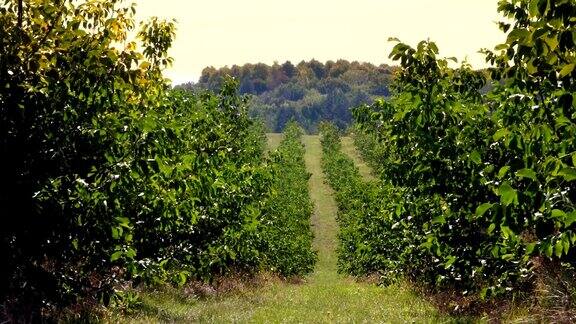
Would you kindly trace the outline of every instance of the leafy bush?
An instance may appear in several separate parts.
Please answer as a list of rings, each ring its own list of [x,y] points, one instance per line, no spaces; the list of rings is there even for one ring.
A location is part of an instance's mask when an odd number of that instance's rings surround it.
[[[361,128],[357,142],[364,155],[380,174],[384,184],[394,193],[392,197],[398,222],[390,228],[383,226],[381,235],[396,239],[402,231],[409,236],[403,240],[405,252],[386,256],[398,260],[399,272],[430,287],[455,289],[463,294],[478,293],[484,298],[530,287],[540,258],[548,258],[558,266],[574,267],[574,189],[574,97],[574,43],[571,36],[575,31],[576,6],[570,1],[500,1],[499,10],[512,20],[512,24],[502,23],[501,28],[508,33],[506,44],[496,46],[497,54],[487,51],[487,60],[496,65],[490,71],[494,81],[493,89],[484,97],[480,93],[486,77],[464,65],[458,69],[449,68],[446,59],[437,59],[438,49],[433,42],[421,42],[416,49],[399,42],[389,57],[402,63],[394,84],[395,93],[391,101],[377,101],[372,105],[357,108],[354,115]]]
[[[157,48],[157,52],[144,55],[134,50],[136,44],[130,41],[124,49],[114,48],[115,43],[126,41],[126,31],[133,29],[132,8],[115,8],[119,1],[86,3],[76,6],[68,1],[49,1],[23,2],[7,1],[0,10],[1,40],[0,79],[5,80],[0,91],[2,169],[1,212],[3,216],[1,250],[6,266],[2,268],[1,297],[10,303],[50,307],[55,304],[72,303],[77,295],[93,294],[100,298],[108,298],[116,280],[126,271],[124,260],[133,260],[135,256],[133,229],[136,213],[146,212],[135,204],[143,182],[153,181],[147,172],[151,167],[146,155],[155,148],[142,146],[151,127],[146,124],[148,112],[153,115],[163,105],[166,87],[159,72],[168,60],[164,54],[174,32],[173,25],[156,21],[144,27],[143,33],[156,33],[157,39],[143,39],[144,49]],[[162,195],[154,195],[156,204],[162,204]],[[15,311],[21,314],[28,313],[24,310]]]
[[[285,276],[303,275],[312,272],[317,259],[316,252],[312,250],[312,241],[313,237],[310,226],[310,220],[313,209],[313,205],[310,199],[308,182],[310,175],[306,170],[304,159],[304,148],[301,139],[303,133],[300,127],[294,122],[290,122],[284,132],[284,138],[277,151],[273,152],[271,157],[274,166],[272,186],[272,194],[266,207],[267,213],[265,213],[261,222],[265,228],[263,232],[268,245],[266,251],[268,257],[266,262],[267,266]]]
[[[371,275],[379,272],[386,281],[390,281],[397,277],[398,263],[398,257],[404,250],[401,237],[393,237],[391,228],[394,221],[394,215],[386,212],[394,201],[389,195],[393,193],[377,182],[363,180],[355,164],[341,149],[340,139],[338,130],[333,124],[323,123],[321,127],[321,139],[323,151],[322,165],[330,186],[334,189],[338,210],[337,218],[339,225],[338,267],[340,272],[347,273],[357,276]]]
[[[0,88],[0,148],[3,161],[0,189],[0,212],[2,216],[0,250],[5,265],[1,268],[0,299],[8,319],[37,321],[42,317],[57,316],[62,307],[77,304],[115,303],[134,299],[129,291],[123,292],[131,284],[184,283],[189,277],[207,280],[229,271],[258,271],[268,264],[287,276],[310,271],[314,258],[309,246],[309,232],[303,231],[310,211],[300,190],[301,218],[277,211],[271,209],[280,197],[272,197],[273,171],[281,167],[272,165],[263,157],[264,143],[263,127],[248,118],[245,98],[237,95],[237,84],[232,80],[226,81],[219,93],[205,92],[197,94],[169,90],[160,72],[172,61],[166,54],[175,32],[175,25],[154,19],[143,25],[139,37],[143,53],[136,51],[136,42],[128,42],[127,35],[134,27],[134,8],[122,5],[122,1],[91,1],[83,3],[60,1],[8,1],[0,7],[0,79],[5,81]],[[271,254],[286,252],[278,242],[291,242],[290,255]],[[296,228],[303,236],[296,236],[276,228]],[[302,183],[295,169],[291,174]],[[292,269],[287,263],[298,260]]]

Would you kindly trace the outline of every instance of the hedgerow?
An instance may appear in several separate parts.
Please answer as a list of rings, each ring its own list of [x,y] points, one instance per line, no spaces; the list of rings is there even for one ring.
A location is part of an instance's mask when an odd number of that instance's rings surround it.
[[[398,260],[397,255],[401,254],[404,250],[401,237],[392,237],[390,228],[394,222],[394,215],[387,212],[394,200],[388,195],[394,194],[377,182],[363,179],[351,158],[341,151],[339,132],[335,126],[324,122],[320,129],[321,140],[323,152],[322,161],[322,166],[330,186],[334,189],[335,197],[338,207],[337,219],[339,226],[338,267],[340,272],[347,273],[357,276],[372,275],[379,272],[386,281],[391,281],[398,277]]]
[[[439,59],[436,44],[422,41],[416,48],[398,42],[389,57],[400,62],[401,68],[395,78],[394,95],[390,101],[377,100],[374,104],[357,108],[354,114],[360,128],[359,148],[381,176],[384,186],[394,193],[387,198],[395,208],[383,213],[395,213],[398,220],[392,227],[382,226],[380,235],[395,240],[403,231],[403,252],[387,254],[388,258],[398,260],[398,272],[433,289],[441,290],[449,288],[463,295],[476,295],[484,298],[534,289],[534,275],[544,263],[573,272],[576,238],[574,197],[575,163],[574,120],[575,113],[574,86],[575,69],[574,42],[576,7],[572,1],[500,1],[498,10],[511,20],[499,25],[507,35],[506,43],[496,46],[497,53],[486,51],[487,59],[494,66],[488,71],[494,81],[487,95],[480,94],[488,76],[465,65],[457,69],[449,68],[447,59]]]
[[[264,129],[248,117],[245,97],[238,96],[236,83],[229,79],[218,93],[206,92],[196,94],[170,90],[161,72],[172,61],[166,54],[176,31],[174,24],[154,19],[142,25],[137,39],[143,51],[127,36],[134,28],[134,7],[128,7],[121,1],[15,1],[4,1],[0,8],[0,154],[2,160],[0,191],[0,252],[3,262],[0,272],[0,300],[3,312],[0,317],[16,321],[32,322],[47,318],[57,319],[62,309],[69,306],[124,303],[132,298],[130,286],[165,284],[181,285],[190,279],[210,281],[215,276],[234,271],[254,272],[270,267],[281,275],[298,275],[310,271],[314,260],[305,219],[309,218],[309,205],[302,191],[298,191],[302,210],[291,209],[272,190],[281,191],[272,174],[283,170],[264,158]],[[302,177],[295,168],[291,173],[300,187]],[[286,213],[274,210],[275,206],[286,207]]]
[[[267,212],[263,216],[261,222],[265,227],[264,234],[266,243],[268,241],[266,262],[267,266],[285,276],[305,275],[313,271],[317,256],[316,252],[312,250],[312,242],[313,236],[310,223],[313,210],[313,205],[310,199],[308,180],[310,176],[306,169],[304,158],[305,149],[301,141],[303,130],[294,122],[289,122],[284,132],[284,138],[276,151],[271,154],[274,178],[272,182],[272,193],[265,208]]]

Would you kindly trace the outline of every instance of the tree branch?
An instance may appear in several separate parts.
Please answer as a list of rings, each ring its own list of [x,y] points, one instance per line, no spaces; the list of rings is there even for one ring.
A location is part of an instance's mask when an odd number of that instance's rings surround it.
[[[23,0],[18,0],[18,27],[21,28],[23,23]]]

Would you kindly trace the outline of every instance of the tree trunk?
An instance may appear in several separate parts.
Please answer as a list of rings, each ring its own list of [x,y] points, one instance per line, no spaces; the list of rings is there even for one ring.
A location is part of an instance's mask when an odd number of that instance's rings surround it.
[[[18,0],[18,27],[22,27],[23,21],[23,0]]]

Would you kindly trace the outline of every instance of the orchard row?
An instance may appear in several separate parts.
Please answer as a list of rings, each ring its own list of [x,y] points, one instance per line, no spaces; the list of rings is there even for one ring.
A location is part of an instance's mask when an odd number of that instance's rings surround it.
[[[312,251],[309,221],[311,210],[299,131],[291,126],[280,149],[269,158],[264,155],[265,141],[263,128],[248,117],[245,97],[237,95],[237,85],[230,79],[218,93],[208,92],[193,93],[169,89],[160,72],[172,61],[166,55],[175,33],[174,24],[154,19],[142,26],[135,42],[126,37],[134,28],[134,8],[123,5],[121,1],[37,1],[29,2],[9,1],[0,7],[0,81],[0,155],[2,159],[0,190],[0,251],[3,262],[0,272],[0,302],[8,319],[31,322],[60,314],[62,307],[80,308],[100,303],[122,305],[131,300],[133,286],[165,284],[183,285],[190,280],[209,280],[230,272],[270,271],[283,276],[304,275],[312,270],[316,257]]]
[[[499,2],[499,11],[510,20],[499,25],[507,35],[506,42],[495,47],[496,52],[485,51],[487,60],[493,66],[485,71],[475,71],[467,64],[451,69],[448,59],[439,58],[437,45],[428,41],[420,42],[415,49],[398,41],[389,57],[401,64],[394,79],[394,95],[388,100],[382,100],[355,109],[357,146],[381,179],[380,184],[358,184],[358,175],[338,151],[334,131],[327,127],[323,134],[326,170],[338,196],[342,228],[341,269],[356,274],[379,272],[386,280],[402,276],[431,289],[455,291],[464,296],[491,297],[536,289],[538,274],[560,274],[555,280],[561,282],[573,274],[576,263],[576,45],[576,3],[567,0],[505,1]]]

